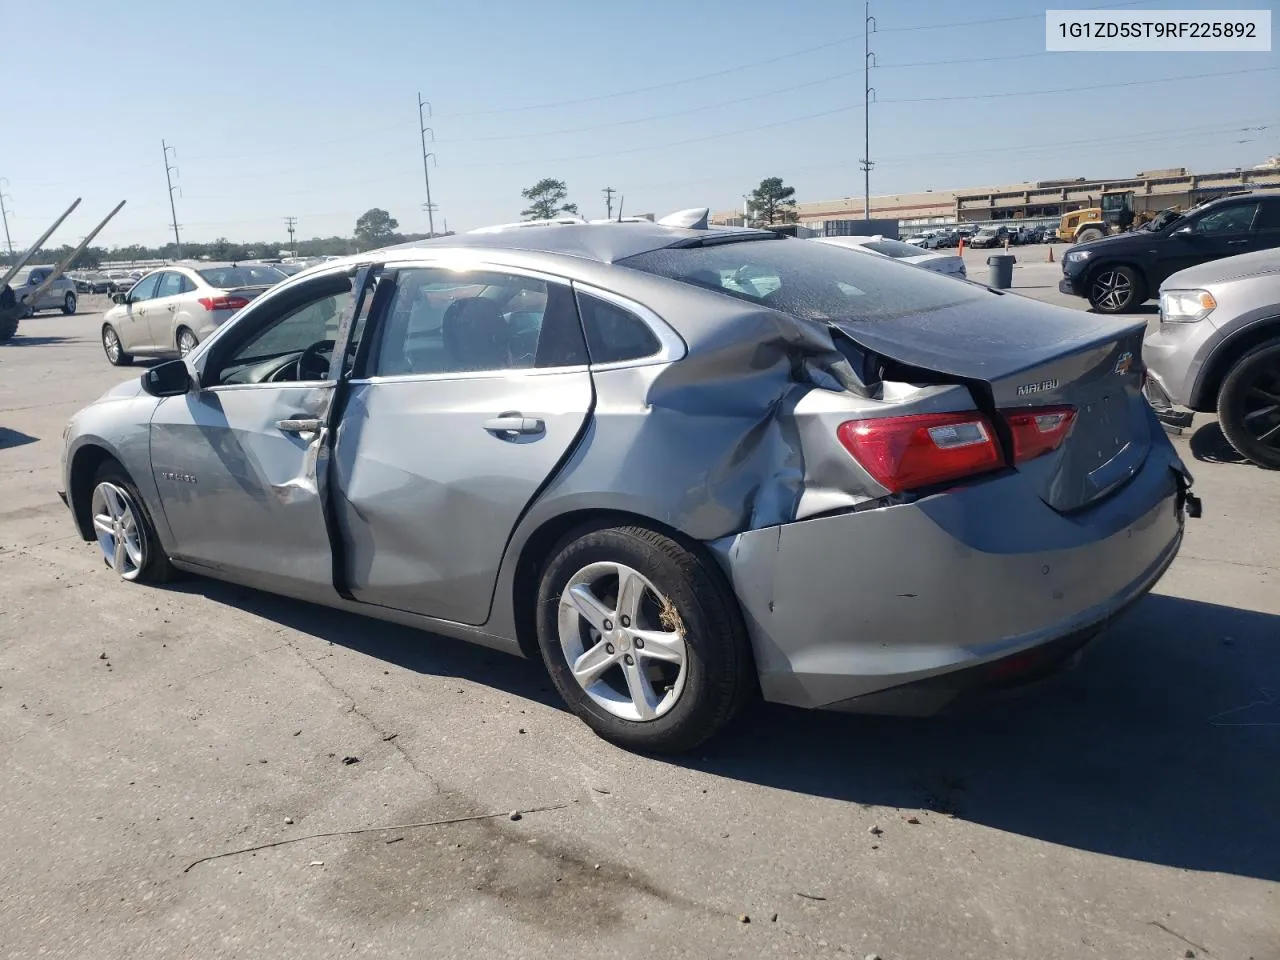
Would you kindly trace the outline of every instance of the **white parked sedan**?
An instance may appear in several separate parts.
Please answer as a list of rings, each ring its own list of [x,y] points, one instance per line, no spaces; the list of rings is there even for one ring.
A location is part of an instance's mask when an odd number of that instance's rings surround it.
[[[915,245],[877,235],[869,236],[844,236],[811,238],[817,242],[838,246],[899,260],[959,279],[967,279],[965,264],[960,256],[923,249]]]
[[[175,264],[144,275],[128,292],[112,295],[116,305],[106,313],[101,331],[101,338],[107,358],[114,366],[130,365],[134,356],[185,356],[220,325],[262,293],[286,278],[286,274],[266,264],[210,264],[188,265]]]

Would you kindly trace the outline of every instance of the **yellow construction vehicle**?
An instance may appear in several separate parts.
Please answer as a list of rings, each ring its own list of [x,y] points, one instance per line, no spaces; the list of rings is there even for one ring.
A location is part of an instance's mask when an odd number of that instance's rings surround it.
[[[1057,232],[1058,238],[1066,243],[1082,243],[1129,230],[1136,222],[1133,191],[1112,191],[1101,194],[1100,206],[1084,208],[1064,214],[1061,218]]]

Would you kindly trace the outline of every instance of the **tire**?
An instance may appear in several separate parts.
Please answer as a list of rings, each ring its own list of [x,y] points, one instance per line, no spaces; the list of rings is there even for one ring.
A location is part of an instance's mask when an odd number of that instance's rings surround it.
[[[174,579],[176,572],[166,555],[144,501],[124,469],[115,460],[108,460],[100,466],[95,476],[90,498],[90,509],[94,531],[105,563],[125,580],[143,583],[163,583]]]
[[[198,340],[193,332],[188,328],[184,326],[178,328],[175,338],[175,343],[180,356],[185,356],[198,345]]]
[[[1086,228],[1079,233],[1076,237],[1075,243],[1085,243],[1100,239],[1104,236],[1101,230],[1094,228]]]
[[[584,528],[563,539],[542,573],[538,597],[538,643],[549,675],[569,708],[601,737],[625,749],[648,753],[677,753],[689,750],[721,731],[754,695],[757,687],[750,647],[735,598],[717,571],[671,538],[640,526]],[[570,667],[570,657],[580,664],[585,651],[600,651],[595,676],[580,683]],[[623,576],[635,589],[626,591],[636,602],[617,603]],[[604,636],[580,612],[589,608]],[[640,696],[632,695],[633,683],[642,687]],[[571,600],[583,594],[596,601]],[[630,621],[622,610],[634,611]]]
[[[105,355],[110,363],[115,366],[130,366],[133,361],[133,356],[123,351],[117,331],[109,324],[104,324],[101,336]]]
[[[1280,469],[1280,337],[1253,348],[1236,361],[1224,380],[1218,396],[1217,409],[1221,429],[1231,445],[1241,456],[1266,469]],[[1272,403],[1268,397],[1279,398]]]
[[[63,302],[62,311],[63,315],[75,315],[77,307],[77,298],[75,293],[68,292],[65,297]]]
[[[1125,265],[1107,265],[1097,270],[1091,275],[1088,286],[1090,303],[1093,309],[1101,313],[1112,314],[1123,313],[1134,309],[1146,300],[1145,282],[1132,267]]]
[[[19,325],[19,320],[15,309],[15,311],[10,315],[0,317],[0,342],[7,342],[15,336]]]

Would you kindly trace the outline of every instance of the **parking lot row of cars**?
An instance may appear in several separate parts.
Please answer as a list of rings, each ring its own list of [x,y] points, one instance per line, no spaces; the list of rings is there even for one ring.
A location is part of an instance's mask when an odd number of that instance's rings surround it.
[[[950,228],[916,234],[906,238],[905,242],[927,249],[956,248],[963,237],[966,246],[979,248],[1003,246],[1007,238],[1010,246],[1058,242],[1056,223],[1035,225]]]

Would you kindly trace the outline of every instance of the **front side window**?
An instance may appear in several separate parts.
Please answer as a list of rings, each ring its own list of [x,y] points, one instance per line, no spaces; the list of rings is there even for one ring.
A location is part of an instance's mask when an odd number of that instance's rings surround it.
[[[1248,232],[1251,228],[1260,204],[1255,202],[1230,205],[1206,214],[1197,221],[1194,228],[1196,233],[1206,235]]]
[[[493,271],[455,271],[432,267],[404,269],[396,274],[394,295],[382,325],[370,372],[378,376],[483,372],[586,364],[586,349],[568,285]]]
[[[712,290],[809,320],[883,320],[932,311],[994,295],[980,288],[955,283],[953,279],[926,270],[909,270],[882,257],[853,255],[847,250],[794,237],[762,240],[737,240],[698,247],[668,247],[619,260],[617,264]]]
[[[251,328],[239,337],[234,326],[229,332],[231,339],[227,347],[218,351],[215,370],[207,370],[203,378],[210,386],[223,385],[322,380],[326,375],[339,324],[351,297],[351,279],[343,275],[320,278],[274,303],[263,303],[260,309],[241,315]]]
[[[134,303],[151,299],[155,297],[157,288],[161,275],[160,273],[154,273],[141,279],[129,290],[128,297],[129,302]]]

